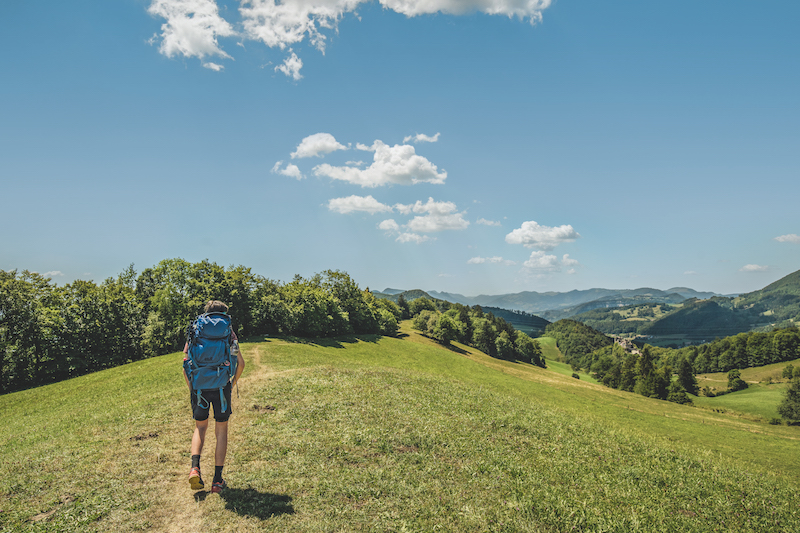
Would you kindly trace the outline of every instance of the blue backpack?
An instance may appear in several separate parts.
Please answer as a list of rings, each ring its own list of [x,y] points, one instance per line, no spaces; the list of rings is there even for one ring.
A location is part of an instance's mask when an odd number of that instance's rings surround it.
[[[227,411],[227,403],[224,396],[223,389],[234,376],[237,368],[238,357],[231,352],[232,327],[230,317],[223,313],[213,312],[200,315],[187,328],[188,355],[184,363],[184,369],[191,385],[192,390],[197,394],[198,405],[202,405],[201,390],[219,390],[220,395],[222,412]]]

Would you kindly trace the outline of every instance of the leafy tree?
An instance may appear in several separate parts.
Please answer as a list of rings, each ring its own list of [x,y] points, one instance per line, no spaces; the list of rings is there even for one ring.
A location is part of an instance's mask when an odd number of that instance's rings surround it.
[[[61,304],[61,294],[44,276],[26,271],[18,274],[16,270],[10,271],[0,270],[0,349],[2,349],[2,366],[0,374],[0,391],[7,392],[37,385],[46,381],[48,375],[58,374],[59,366],[57,345],[60,328],[60,318],[56,310]]]
[[[619,389],[624,391],[633,392],[636,386],[637,376],[638,356],[634,354],[628,354],[623,363],[620,374]]]
[[[654,378],[655,367],[650,346],[645,346],[640,357],[636,367],[636,373],[637,377],[634,391],[638,394],[649,397],[655,393]]]
[[[433,310],[424,309],[420,313],[416,315],[412,321],[412,328],[419,331],[424,334],[428,335],[432,335],[434,326],[438,321],[438,313]]]
[[[463,325],[456,319],[446,313],[444,313],[439,315],[435,325],[433,328],[433,338],[445,345],[449,345],[454,340],[458,339],[463,330]]]
[[[495,342],[497,337],[497,333],[495,328],[491,322],[486,318],[478,318],[473,320],[474,331],[472,344],[478,349],[490,356],[494,357],[497,353],[497,347]]]
[[[410,318],[412,315],[410,311],[409,304],[406,299],[402,292],[398,297],[397,305],[401,310],[402,313],[401,318],[403,320]]]
[[[500,332],[495,341],[497,356],[498,357],[505,360],[514,360],[516,352],[514,348],[514,345],[506,331]]]
[[[516,335],[515,344],[516,351],[520,360],[543,368],[547,368],[544,360],[541,347],[537,341],[533,339],[523,332],[518,331]]]
[[[783,370],[782,373],[782,377],[785,378],[792,379],[794,375],[794,367],[792,364],[788,364]]]
[[[792,422],[800,422],[800,378],[794,378],[785,392],[785,397],[779,405],[778,408],[778,413],[784,418]]]
[[[692,365],[687,358],[681,358],[678,364],[677,380],[683,388],[686,393],[697,395],[698,389],[698,385]]]
[[[419,314],[422,310],[429,310],[434,312],[438,311],[435,305],[430,299],[423,297],[412,300],[409,304],[409,309],[411,316],[415,316]]]
[[[692,404],[692,400],[688,397],[686,389],[683,387],[679,381],[673,381],[668,388],[668,392],[666,398],[668,401],[681,404]]]
[[[734,369],[728,372],[728,392],[734,392],[748,388],[748,384],[741,378],[741,373],[738,369]]]
[[[390,336],[396,335],[399,329],[397,318],[394,313],[382,308],[378,310],[377,317],[380,334]]]
[[[796,359],[800,356],[800,336],[795,328],[788,328],[777,331],[773,337],[773,349],[778,361],[786,361]]]
[[[330,337],[352,332],[346,313],[340,308],[338,300],[329,293],[321,285],[319,276],[306,280],[297,275],[292,282],[283,286],[281,293],[287,304],[293,328],[289,332],[295,335],[310,337]]]
[[[350,326],[355,333],[375,333],[378,329],[378,321],[370,304],[374,304],[375,298],[373,294],[367,290],[363,292],[347,273],[340,271],[328,270],[323,273],[321,286],[326,289],[341,310],[347,314]]]

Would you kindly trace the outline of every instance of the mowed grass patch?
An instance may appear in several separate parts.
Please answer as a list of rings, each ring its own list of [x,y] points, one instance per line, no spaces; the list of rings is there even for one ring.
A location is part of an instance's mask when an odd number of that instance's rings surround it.
[[[768,472],[747,470],[738,462],[631,431],[620,431],[593,417],[575,418],[570,412],[540,405],[535,397],[523,400],[445,378],[394,369],[342,368],[328,366],[272,376],[258,395],[258,404],[272,406],[251,424],[239,449],[239,469],[229,477],[239,491],[224,498],[230,513],[246,517],[264,531],[712,531],[792,531],[800,527],[796,506],[796,488]]]
[[[786,384],[774,384],[768,385],[752,384],[746,389],[716,397],[697,397],[692,400],[700,407],[724,410],[750,416],[757,420],[768,421],[774,418],[780,418],[778,411],[778,406],[785,396]]]
[[[539,344],[542,350],[544,356],[548,361],[551,360],[558,361],[561,359],[562,355],[559,349],[558,350],[556,339],[552,337],[539,337],[535,339]]]
[[[546,360],[547,369],[565,376],[572,377],[572,374],[578,374],[580,380],[595,384],[599,382],[588,373],[582,370],[577,372],[575,372],[569,364],[552,360]]]

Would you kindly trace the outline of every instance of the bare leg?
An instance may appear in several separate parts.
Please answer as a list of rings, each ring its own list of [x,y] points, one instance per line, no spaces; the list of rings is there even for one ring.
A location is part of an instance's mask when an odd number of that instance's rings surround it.
[[[215,458],[215,466],[224,466],[227,451],[228,439],[228,422],[217,422],[215,424],[215,435],[216,439]]]
[[[204,443],[207,427],[208,429],[208,419],[203,421],[196,421],[196,427],[193,435],[191,447],[191,455],[201,455]]]

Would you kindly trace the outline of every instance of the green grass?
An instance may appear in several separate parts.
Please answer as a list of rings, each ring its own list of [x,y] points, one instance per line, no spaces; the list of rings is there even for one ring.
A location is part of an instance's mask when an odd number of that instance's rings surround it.
[[[495,360],[460,344],[447,350],[405,328],[401,338],[366,337],[312,342],[295,339],[264,339],[242,345],[247,364],[231,425],[231,444],[225,473],[230,488],[221,496],[190,492],[186,479],[192,426],[178,353],[52,385],[0,397],[1,448],[0,527],[3,531],[393,531],[649,531],[800,531],[798,428],[758,423],[735,416],[643,398],[561,375],[549,359],[550,369]],[[209,473],[214,457],[206,450],[202,468]]]
[[[722,409],[744,415],[749,415],[758,420],[767,421],[773,418],[781,418],[776,408],[783,399],[787,384],[777,384],[769,385],[751,384],[747,389],[717,397],[709,398],[704,397],[692,398],[698,406],[713,409]]]
[[[783,370],[789,363],[796,367],[800,364],[800,359],[741,370],[741,376],[750,386],[746,389],[738,392],[710,398],[705,397],[693,398],[694,402],[700,407],[711,409],[724,410],[761,421],[768,421],[774,418],[781,418],[776,409],[784,397],[784,392],[788,385],[788,380],[780,376]],[[697,376],[700,387],[707,386],[718,391],[724,391],[727,387],[727,373],[710,373]]]
[[[552,360],[556,361],[560,360],[562,355],[560,351],[557,346],[556,339],[552,337],[540,337],[536,339],[542,349],[543,355],[547,360]]]

